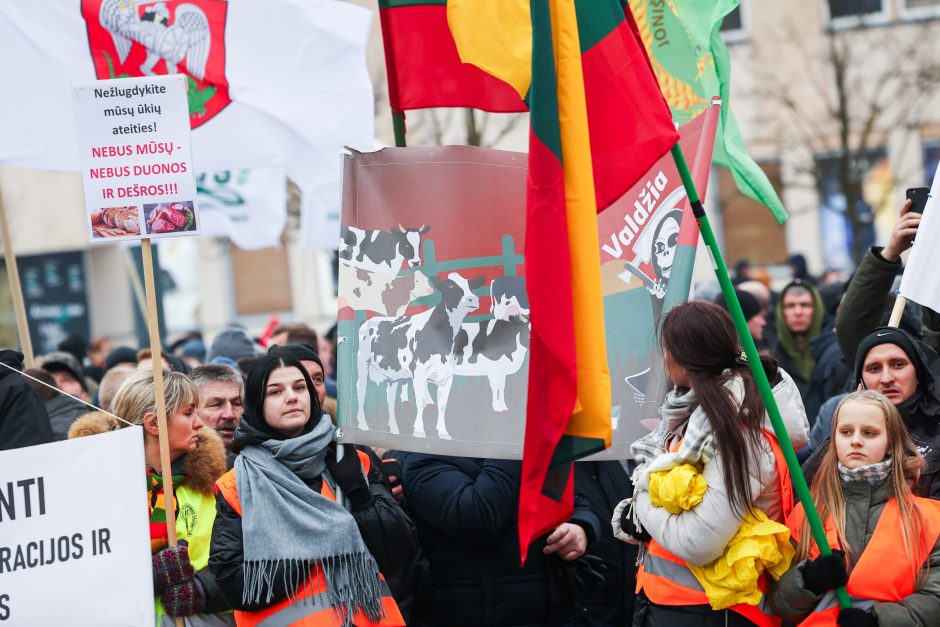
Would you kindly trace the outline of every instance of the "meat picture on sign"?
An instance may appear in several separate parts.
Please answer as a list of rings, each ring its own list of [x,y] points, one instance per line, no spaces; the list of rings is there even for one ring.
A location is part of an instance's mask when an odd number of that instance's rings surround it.
[[[195,212],[191,201],[160,204],[147,204],[143,205],[145,217],[146,234],[163,234],[196,231],[196,225]]]
[[[141,235],[138,206],[122,206],[94,209],[91,214],[92,229],[94,238],[114,238]]]

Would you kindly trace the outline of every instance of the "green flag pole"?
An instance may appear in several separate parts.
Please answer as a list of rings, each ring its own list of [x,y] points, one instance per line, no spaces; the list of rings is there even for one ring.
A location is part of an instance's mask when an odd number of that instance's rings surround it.
[[[776,438],[783,452],[794,485],[821,556],[829,556],[831,552],[818,512],[813,502],[805,479],[773,395],[771,387],[760,361],[758,352],[750,332],[713,232],[703,206],[697,194],[693,180],[678,142],[671,151],[706,246],[711,255],[715,272],[738,334],[745,351],[754,378],[770,418]],[[844,586],[835,591],[840,607],[851,608],[851,602]]]
[[[405,130],[405,117],[403,112],[397,113],[392,111],[392,118],[395,143],[396,147],[406,147]]]

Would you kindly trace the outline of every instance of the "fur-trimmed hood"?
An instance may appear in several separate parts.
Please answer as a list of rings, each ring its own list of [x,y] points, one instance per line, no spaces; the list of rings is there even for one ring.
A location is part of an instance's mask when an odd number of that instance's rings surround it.
[[[199,430],[196,449],[184,457],[185,484],[199,493],[214,494],[215,481],[227,471],[226,456],[224,443],[215,431],[207,427]],[[123,425],[114,417],[102,412],[91,412],[76,419],[69,430],[68,439],[99,434],[119,429]]]

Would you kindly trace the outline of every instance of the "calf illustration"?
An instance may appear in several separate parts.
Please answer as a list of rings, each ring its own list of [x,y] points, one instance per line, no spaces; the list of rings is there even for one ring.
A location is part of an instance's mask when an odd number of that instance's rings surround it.
[[[369,381],[386,387],[390,434],[399,434],[399,428],[395,412],[398,387],[409,382],[413,383],[417,412],[414,428],[414,437],[425,438],[423,415],[427,405],[432,404],[427,383],[434,383],[437,389],[436,402],[438,411],[437,430],[439,439],[450,439],[445,423],[446,408],[454,373],[454,341],[466,316],[479,307],[479,299],[472,291],[483,285],[485,278],[478,277],[468,281],[457,273],[450,273],[445,281],[435,276],[430,277],[431,283],[441,294],[441,300],[436,306],[424,312],[410,316],[371,318],[359,328],[359,347],[357,357],[358,379],[357,385],[358,405],[357,423],[360,429],[367,429],[364,411],[366,389]]]
[[[430,227],[425,225],[415,228],[406,228],[400,225],[391,231],[373,230],[366,230],[344,225],[341,229],[341,239],[339,252],[340,262],[361,269],[395,275],[402,269],[402,265],[405,261],[408,267],[414,268],[420,265],[420,237],[429,231]]]
[[[491,312],[497,320],[506,320],[515,315],[528,316],[530,312],[528,299],[525,287],[525,278],[518,276],[501,276],[495,278],[491,284]]]

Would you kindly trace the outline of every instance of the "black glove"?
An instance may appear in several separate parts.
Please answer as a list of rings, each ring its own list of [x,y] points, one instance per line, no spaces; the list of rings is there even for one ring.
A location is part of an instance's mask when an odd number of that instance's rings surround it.
[[[332,447],[328,450],[326,458],[326,466],[335,483],[340,487],[354,509],[358,509],[370,503],[372,498],[368,482],[363,472],[359,457],[354,447],[350,445],[346,445],[343,458],[339,461],[336,460],[336,450]]]
[[[564,576],[575,593],[577,598],[581,598],[596,591],[600,585],[604,583],[608,570],[607,564],[598,556],[586,553],[579,558],[568,561],[562,560]]]
[[[848,580],[845,563],[845,553],[840,550],[835,550],[828,556],[822,556],[806,563],[802,568],[804,587],[815,595],[819,596],[830,590],[844,586]]]
[[[159,592],[170,586],[181,583],[192,578],[195,572],[189,559],[188,548],[186,541],[181,541],[177,547],[167,548],[161,550],[152,556],[152,565],[155,593]]]
[[[877,627],[878,621],[876,616],[868,611],[856,608],[845,608],[840,610],[837,619],[837,623],[839,627]]]
[[[183,617],[203,613],[206,608],[206,594],[198,580],[194,577],[184,582],[165,588],[161,594],[161,602],[168,615],[176,617]]]
[[[625,507],[622,512],[621,517],[621,528],[625,533],[642,542],[647,543],[651,541],[652,537],[644,530],[637,528],[632,519],[629,507]]]

